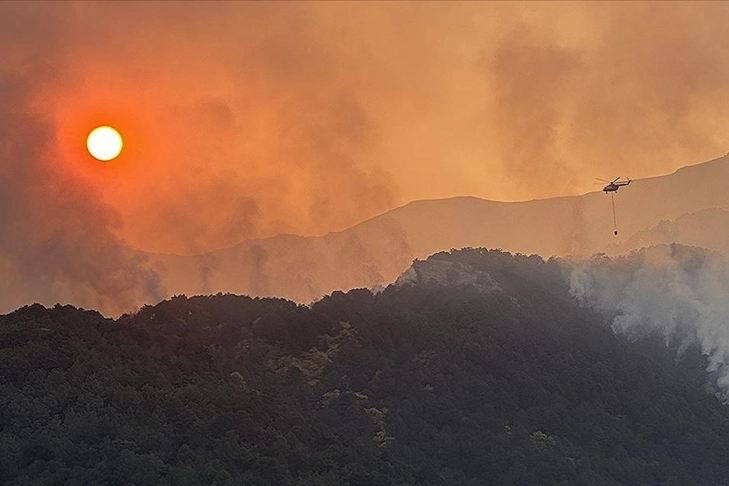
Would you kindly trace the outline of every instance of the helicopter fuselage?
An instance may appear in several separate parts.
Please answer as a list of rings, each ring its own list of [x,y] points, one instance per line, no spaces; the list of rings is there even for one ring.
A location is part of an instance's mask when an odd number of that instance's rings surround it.
[[[620,187],[625,186],[630,184],[631,180],[626,180],[628,181],[617,181],[611,182],[604,187],[603,190],[605,193],[612,192],[617,192]]]

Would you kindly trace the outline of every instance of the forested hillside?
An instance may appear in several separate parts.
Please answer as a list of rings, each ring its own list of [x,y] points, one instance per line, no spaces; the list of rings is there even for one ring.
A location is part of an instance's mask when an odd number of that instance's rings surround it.
[[[465,250],[434,255],[427,267],[417,263],[399,282],[376,294],[364,289],[335,293],[308,307],[279,299],[256,299],[232,295],[177,297],[115,320],[69,306],[28,306],[0,318],[0,482],[10,485],[62,484],[279,485],[649,484],[729,485],[729,410],[704,388],[702,355],[688,351],[679,364],[658,346],[631,343],[613,333],[605,319],[577,303],[569,292],[561,262],[492,251]]]

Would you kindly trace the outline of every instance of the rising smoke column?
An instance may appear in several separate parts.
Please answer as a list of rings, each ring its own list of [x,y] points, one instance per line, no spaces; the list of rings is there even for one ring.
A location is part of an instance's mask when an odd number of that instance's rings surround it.
[[[634,340],[649,336],[660,336],[666,345],[676,350],[679,356],[690,346],[699,346],[702,354],[706,356],[709,385],[723,401],[729,402],[729,261],[720,255],[704,249],[673,244],[654,246],[612,259],[602,255],[574,264],[569,275],[570,292],[585,304],[614,316],[612,323],[613,330]]]

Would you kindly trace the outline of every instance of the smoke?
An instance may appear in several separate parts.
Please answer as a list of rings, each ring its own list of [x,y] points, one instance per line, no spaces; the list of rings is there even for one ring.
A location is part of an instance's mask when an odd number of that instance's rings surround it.
[[[50,304],[64,300],[112,314],[130,310],[144,302],[160,300],[164,293],[155,273],[141,268],[144,258],[126,248],[113,231],[120,226],[120,220],[110,208],[98,202],[98,197],[88,185],[68,173],[55,147],[53,122],[44,110],[44,100],[38,96],[44,86],[56,80],[62,56],[51,49],[58,40],[55,17],[67,15],[67,6],[62,4],[45,4],[28,8],[9,3],[0,6],[0,35],[7,36],[0,43],[0,56],[5,60],[0,67],[0,117],[3,121],[0,131],[0,275],[3,287],[0,293],[0,309],[10,310],[20,304],[35,301]],[[30,34],[18,26],[29,26],[37,35]],[[48,48],[47,57],[38,54]]]
[[[729,3],[701,3],[309,2],[134,2],[20,3],[0,2],[0,99],[3,196],[0,214],[3,235],[0,268],[14,283],[3,296],[43,294],[44,299],[116,294],[121,303],[159,292],[137,270],[141,260],[122,245],[153,252],[195,254],[279,234],[320,235],[344,229],[410,200],[466,194],[502,200],[527,199],[593,190],[593,177],[648,177],[727,152],[726,112],[729,108],[729,39],[724,33]],[[92,162],[84,152],[83,139],[96,122],[116,125],[126,140],[120,160],[107,164]],[[574,208],[574,251],[584,244],[578,228],[583,209]],[[203,266],[202,281],[211,281],[215,268]],[[92,278],[106,283],[88,287],[77,282]],[[268,273],[274,264],[271,253],[264,266]],[[82,268],[105,268],[91,275]]]
[[[42,96],[60,154],[73,160],[66,169],[98,191],[124,223],[116,232],[134,247],[154,252],[191,254],[232,246],[243,240],[280,234],[319,235],[341,230],[410,200],[468,194],[504,201],[594,191],[593,177],[649,177],[726,152],[728,141],[724,121],[728,107],[729,57],[724,23],[729,5],[720,3],[510,3],[488,2],[377,3],[137,2],[77,2],[58,7],[39,24],[33,13],[38,5],[3,3],[1,12],[7,28],[3,53],[11,61],[31,51],[56,73],[46,84],[34,82],[45,73],[22,72],[33,97]],[[78,142],[92,122],[102,119],[121,128],[127,144],[119,163],[96,168],[80,160]]]
[[[330,25],[312,8],[297,4],[170,4],[75,4],[76,24],[68,32],[86,40],[98,38],[100,43],[80,46],[72,54],[83,61],[74,66],[84,91],[84,101],[74,92],[57,93],[64,110],[62,125],[70,126],[86,112],[101,110],[116,118],[130,136],[126,161],[119,160],[119,171],[89,174],[86,167],[78,169],[95,185],[116,187],[104,195],[127,222],[123,235],[137,248],[159,252],[192,254],[236,245],[243,240],[292,233],[314,235],[345,228],[393,207],[395,190],[383,161],[376,160],[379,123],[367,103],[362,70],[368,68],[356,54],[362,39],[350,39],[338,23]],[[90,27],[103,18],[107,25],[104,34]],[[114,46],[113,56],[108,55],[108,45]]]
[[[560,244],[562,254],[571,255],[588,254],[589,244],[589,239],[587,233],[587,229],[589,226],[585,213],[585,204],[583,200],[579,199],[574,199],[569,202],[569,210],[570,218],[566,220],[563,235]]]
[[[252,269],[250,277],[249,287],[253,295],[270,295],[270,289],[269,278],[267,274],[266,264],[269,257],[268,253],[264,247],[258,244],[254,244],[250,249],[250,257]]]
[[[722,20],[729,11],[727,4],[691,4],[675,2],[599,2],[578,4],[568,3],[532,4],[506,22],[507,32],[491,47],[483,50],[479,65],[494,96],[485,102],[482,128],[499,136],[493,141],[512,193],[525,197],[555,194],[554,187],[594,190],[588,186],[593,177],[642,177],[668,173],[681,166],[710,159],[725,153],[728,140],[725,128],[719,129],[729,107],[729,97],[723,87],[729,79],[729,59],[726,55],[727,43]],[[545,24],[540,18],[560,19]]]
[[[698,346],[707,359],[710,385],[723,400],[729,402],[729,261],[720,255],[703,249],[672,244],[656,246],[611,259],[603,255],[596,256],[589,260],[574,264],[569,279],[571,292],[584,303],[614,316],[612,323],[613,330],[634,340],[650,336],[658,336],[680,355],[690,346]]]
[[[206,293],[211,293],[214,289],[212,282],[215,275],[220,269],[220,263],[218,257],[213,253],[207,253],[199,256],[197,259],[197,269],[199,273],[199,292]],[[188,281],[188,285],[194,283]]]
[[[565,116],[563,108],[576,88],[578,81],[584,74],[584,66],[579,52],[558,46],[533,33],[529,28],[517,28],[507,35],[493,53],[487,68],[494,79],[495,109],[495,122],[501,135],[498,139],[501,160],[506,174],[517,179],[523,190],[533,190],[546,184],[569,184],[576,176],[570,168],[565,154],[561,152],[560,130]]]

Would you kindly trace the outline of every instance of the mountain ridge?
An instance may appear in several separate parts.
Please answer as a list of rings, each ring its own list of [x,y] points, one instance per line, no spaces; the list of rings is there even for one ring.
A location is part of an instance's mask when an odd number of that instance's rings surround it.
[[[422,203],[445,202],[456,200],[471,200],[494,204],[514,205],[547,201],[578,198],[592,194],[600,194],[601,189],[580,194],[556,196],[514,201],[504,201],[469,195],[460,195],[437,198],[415,199],[404,204],[387,210],[344,229],[336,231],[331,231],[318,235],[300,235],[293,233],[283,233],[265,237],[245,239],[233,245],[205,251],[201,253],[177,254],[162,252],[147,252],[139,250],[149,255],[180,257],[189,257],[206,255],[221,251],[230,250],[249,243],[261,243],[269,240],[286,237],[303,238],[322,238],[347,232],[367,223],[389,215],[394,212],[398,212],[414,205],[418,205]],[[729,156],[729,152],[727,155],[696,164],[689,165],[681,167],[670,173],[661,175],[635,179],[631,181],[637,183],[662,179],[687,171],[691,172],[698,169],[724,164]]]
[[[729,193],[725,190],[723,181],[729,180],[729,160],[726,156],[703,163],[684,167],[671,174],[638,180],[615,195],[619,236],[613,236],[610,198],[600,192],[516,202],[497,202],[469,196],[414,201],[357,224],[345,230],[316,237],[288,235],[245,241],[233,247],[193,256],[149,255],[149,266],[159,273],[170,294],[193,294],[223,291],[263,296],[281,296],[301,302],[310,302],[334,290],[385,285],[395,280],[413,261],[440,251],[464,247],[491,247],[524,254],[557,255],[587,255],[608,250],[638,232],[654,226],[660,221],[711,207],[729,209]]]

